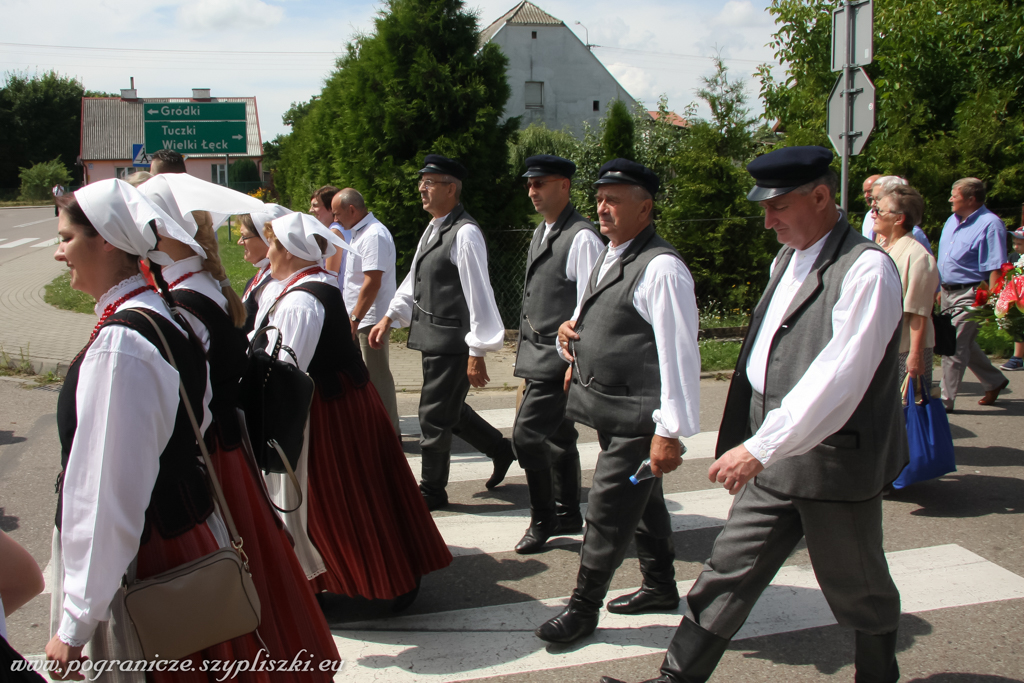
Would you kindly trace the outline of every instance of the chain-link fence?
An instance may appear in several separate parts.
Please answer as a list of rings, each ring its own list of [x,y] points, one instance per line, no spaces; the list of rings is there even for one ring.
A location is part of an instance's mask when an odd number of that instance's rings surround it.
[[[486,236],[488,248],[488,269],[499,312],[507,329],[518,329],[522,310],[522,298],[526,264],[533,233],[532,229],[489,231]]]

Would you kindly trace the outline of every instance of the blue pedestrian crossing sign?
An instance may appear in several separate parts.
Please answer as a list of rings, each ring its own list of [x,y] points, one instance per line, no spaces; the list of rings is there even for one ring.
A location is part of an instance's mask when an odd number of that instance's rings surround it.
[[[146,153],[144,144],[133,144],[133,166],[138,168],[141,167],[148,168],[151,164],[151,157]]]

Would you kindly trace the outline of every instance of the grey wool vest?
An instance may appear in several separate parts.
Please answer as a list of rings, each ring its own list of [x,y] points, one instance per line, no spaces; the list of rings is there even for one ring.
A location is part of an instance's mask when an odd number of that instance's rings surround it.
[[[899,475],[909,458],[901,400],[899,396],[898,355],[901,327],[898,323],[891,334],[884,354],[861,401],[845,425],[806,453],[772,460],[756,478],[757,485],[787,496],[819,500],[860,501],[872,498]],[[797,292],[771,342],[765,377],[764,410],[755,422],[760,423],[768,412],[779,407],[784,397],[793,389],[825,346],[833,339],[832,312],[840,297],[844,278],[858,257],[868,250],[881,248],[852,229],[843,217],[831,232],[804,283]],[[771,281],[755,309],[729,391],[716,450],[716,457],[751,437],[751,386],[746,374],[746,363],[769,303],[794,251],[786,246],[779,253]]]
[[[652,326],[642,318],[633,305],[633,295],[637,284],[652,259],[661,254],[670,254],[682,258],[672,246],[656,234],[651,223],[636,237],[616,264],[610,268],[600,283],[596,282],[607,248],[598,261],[589,281],[575,329],[581,338],[569,346],[576,358],[567,401],[566,418],[592,427],[603,433],[631,436],[653,434],[656,428],[651,413],[660,406],[661,383],[658,352]]]
[[[571,317],[576,305],[577,283],[566,278],[566,270],[570,249],[575,238],[581,230],[596,231],[593,225],[579,214],[569,202],[554,224],[548,237],[544,240],[545,222],[541,223],[535,231],[527,260],[515,371],[515,376],[538,380],[558,381],[563,378],[568,365],[557,353],[556,344],[558,327]],[[578,277],[582,278],[587,275],[579,272]]]
[[[431,355],[454,355],[469,353],[465,338],[470,330],[470,313],[457,268],[450,258],[451,250],[459,230],[468,223],[478,224],[459,203],[445,219],[434,238],[427,240],[431,230],[425,231],[421,239],[415,275],[412,317],[410,327],[408,347]]]

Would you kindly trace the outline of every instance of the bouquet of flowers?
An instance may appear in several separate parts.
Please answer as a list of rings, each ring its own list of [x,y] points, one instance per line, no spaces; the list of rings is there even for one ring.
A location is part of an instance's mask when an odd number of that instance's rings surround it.
[[[968,308],[973,318],[986,322],[994,322],[1001,329],[1007,332],[1014,342],[1024,342],[1024,256],[1020,256],[1015,263],[1007,263],[1003,265],[994,287],[990,289],[987,283],[983,283],[978,287],[974,304]]]

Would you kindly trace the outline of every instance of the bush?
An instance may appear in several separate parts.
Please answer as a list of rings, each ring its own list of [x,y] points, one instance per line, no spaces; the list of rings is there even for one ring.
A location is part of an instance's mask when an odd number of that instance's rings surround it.
[[[68,186],[71,182],[71,174],[58,157],[50,161],[37,163],[29,168],[19,168],[19,176],[21,181],[20,198],[25,200],[36,201],[44,201],[52,198],[52,187],[57,184]]]

